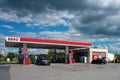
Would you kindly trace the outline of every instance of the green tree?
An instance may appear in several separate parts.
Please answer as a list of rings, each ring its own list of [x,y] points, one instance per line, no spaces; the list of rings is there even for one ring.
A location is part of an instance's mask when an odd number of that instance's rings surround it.
[[[59,59],[60,59],[64,60],[65,58],[65,53],[61,52],[57,52],[59,53],[56,53]],[[49,51],[47,57],[48,59],[52,61],[53,57],[55,53],[53,51]]]
[[[34,62],[35,54],[30,54],[30,59],[31,63],[33,60]]]
[[[13,52],[8,52],[7,57],[8,58],[10,58],[10,61],[13,61],[13,59],[15,56]]]
[[[52,61],[54,53],[53,51],[49,51],[47,56],[49,60],[51,60]]]
[[[60,52],[58,53],[57,53],[59,58],[64,59],[65,59],[65,53],[61,52]]]
[[[114,63],[120,63],[120,54],[114,54]]]
[[[2,56],[4,55],[0,54],[0,58],[4,57]]]
[[[39,54],[38,57],[43,57],[47,58],[48,54]]]

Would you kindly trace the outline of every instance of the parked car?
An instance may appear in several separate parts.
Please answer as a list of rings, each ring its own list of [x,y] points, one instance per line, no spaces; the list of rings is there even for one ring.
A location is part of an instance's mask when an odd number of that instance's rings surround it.
[[[65,63],[65,59],[61,58],[56,59],[58,60],[53,59],[52,62],[53,63]]]
[[[106,64],[107,63],[106,58],[107,57],[102,57],[104,58],[99,58],[95,60],[92,61],[92,64]]]
[[[43,57],[38,57],[35,64],[38,65],[50,65],[50,60],[47,59]]]

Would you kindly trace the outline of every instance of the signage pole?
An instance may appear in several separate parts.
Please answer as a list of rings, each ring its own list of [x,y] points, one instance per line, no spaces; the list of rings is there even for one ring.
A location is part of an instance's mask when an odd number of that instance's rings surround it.
[[[69,62],[69,47],[67,45],[65,48],[65,63],[68,64]]]

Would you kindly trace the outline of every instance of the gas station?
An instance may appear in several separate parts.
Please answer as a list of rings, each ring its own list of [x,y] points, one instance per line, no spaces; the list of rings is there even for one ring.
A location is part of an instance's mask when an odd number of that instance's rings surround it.
[[[19,63],[23,63],[25,65],[30,65],[29,56],[29,48],[35,48],[40,49],[38,48],[47,49],[61,49],[65,50],[65,63],[73,64],[78,61],[79,61],[78,58],[81,54],[81,52],[85,55],[83,56],[87,56],[88,62],[89,63],[91,62],[93,57],[97,57],[99,56],[95,54],[93,55],[90,53],[91,49],[89,48],[93,45],[91,43],[83,42],[75,42],[71,41],[57,40],[52,40],[37,38],[33,38],[17,37],[6,37],[5,42],[5,46],[8,47],[19,48]],[[68,61],[69,58],[69,63]],[[80,50],[77,50],[78,49]]]

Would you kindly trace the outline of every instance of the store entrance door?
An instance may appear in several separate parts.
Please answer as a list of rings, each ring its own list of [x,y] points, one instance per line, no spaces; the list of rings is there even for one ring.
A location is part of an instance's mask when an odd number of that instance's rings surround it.
[[[73,56],[75,60],[76,63],[88,63],[88,52],[82,52],[76,51],[78,52],[75,51]]]

